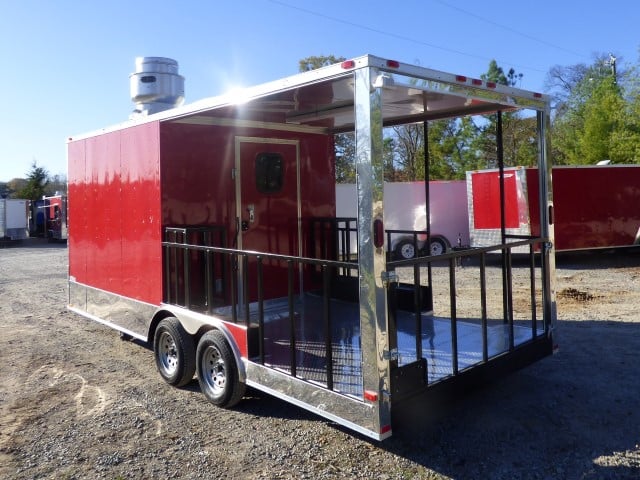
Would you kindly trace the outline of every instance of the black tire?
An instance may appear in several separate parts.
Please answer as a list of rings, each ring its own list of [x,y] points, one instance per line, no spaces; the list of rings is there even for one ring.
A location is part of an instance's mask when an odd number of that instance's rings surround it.
[[[402,260],[406,260],[414,258],[416,255],[416,247],[412,241],[407,239],[405,239],[398,242],[395,247],[394,250],[397,259]]]
[[[439,238],[431,238],[430,245],[430,254],[433,256],[442,255],[446,253],[448,249],[448,247],[446,243],[443,239]]]
[[[197,373],[199,383],[202,391],[209,401],[219,407],[228,408],[233,406],[241,400],[244,394],[246,385],[239,380],[239,371],[232,351],[223,333],[218,330],[211,330],[203,335],[198,344],[196,355]]]
[[[193,378],[195,371],[195,350],[193,337],[186,332],[176,317],[167,317],[160,322],[156,330],[154,338],[154,354],[157,368],[162,378],[169,384],[173,386],[180,387],[189,383]]]

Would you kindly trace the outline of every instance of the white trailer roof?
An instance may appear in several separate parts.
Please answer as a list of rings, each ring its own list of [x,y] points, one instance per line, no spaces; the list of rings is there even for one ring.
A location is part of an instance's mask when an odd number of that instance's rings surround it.
[[[373,68],[378,71],[373,87],[382,87],[384,91],[382,109],[384,126],[390,125],[520,108],[549,111],[549,98],[545,95],[457,74],[452,74],[368,55],[242,90],[237,90],[148,116],[128,121],[90,134],[77,136],[73,140],[152,121],[189,123],[209,125],[233,121],[281,123],[294,128],[316,128],[326,131],[340,132],[352,129],[354,124],[354,111],[353,72],[360,68]]]

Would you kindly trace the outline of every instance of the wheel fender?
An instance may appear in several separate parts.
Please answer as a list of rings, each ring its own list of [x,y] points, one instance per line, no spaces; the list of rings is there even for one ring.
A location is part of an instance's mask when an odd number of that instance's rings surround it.
[[[234,337],[224,322],[216,318],[171,305],[165,305],[155,313],[151,323],[148,338],[152,344],[156,327],[160,321],[168,316],[173,316],[177,318],[185,330],[195,338],[196,342],[203,333],[213,328],[217,329],[222,332],[231,348],[238,368],[239,381],[246,384],[246,360],[242,357],[241,352]]]

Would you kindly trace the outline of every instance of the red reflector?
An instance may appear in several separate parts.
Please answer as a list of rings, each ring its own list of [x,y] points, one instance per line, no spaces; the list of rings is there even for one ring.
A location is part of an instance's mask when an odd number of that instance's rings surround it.
[[[476,79],[472,79],[472,84],[475,85],[482,85],[482,80]]]
[[[542,94],[540,93],[535,93],[533,94],[534,98],[542,98]]]
[[[348,61],[344,61],[340,64],[343,69],[347,69],[354,68],[355,66],[355,61],[353,60],[346,60]]]
[[[496,83],[494,82],[487,82],[486,85],[489,88],[496,88]]]
[[[374,222],[374,232],[373,230],[374,238],[374,245],[376,248],[380,248],[384,246],[384,228],[382,220],[376,219]]]
[[[399,68],[400,64],[398,61],[392,60],[387,60],[386,63],[387,66],[393,68]]]
[[[385,425],[381,427],[380,432],[382,434],[389,433],[387,432],[391,431],[391,425]]]
[[[468,77],[460,75],[456,75],[455,79],[459,82],[466,82]]]
[[[372,402],[376,402],[378,399],[378,395],[376,392],[368,390],[365,390],[364,393],[364,399]]]

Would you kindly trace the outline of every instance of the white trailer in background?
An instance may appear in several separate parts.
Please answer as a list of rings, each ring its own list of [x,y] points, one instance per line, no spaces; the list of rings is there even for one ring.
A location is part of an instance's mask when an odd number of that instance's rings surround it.
[[[385,182],[384,187],[385,209],[385,229],[389,237],[388,248],[394,253],[396,258],[407,259],[427,254],[440,255],[457,246],[468,246],[470,242],[469,235],[469,224],[466,182],[462,180],[440,181],[429,181],[430,211],[430,251],[426,250],[427,222],[425,182],[421,181],[409,182]],[[336,209],[337,217],[357,219],[356,203],[356,184],[337,184],[336,189]],[[353,251],[357,242],[353,231],[350,243]]]
[[[4,239],[9,240],[21,240],[29,237],[29,200],[21,199],[0,199],[0,240]]]

